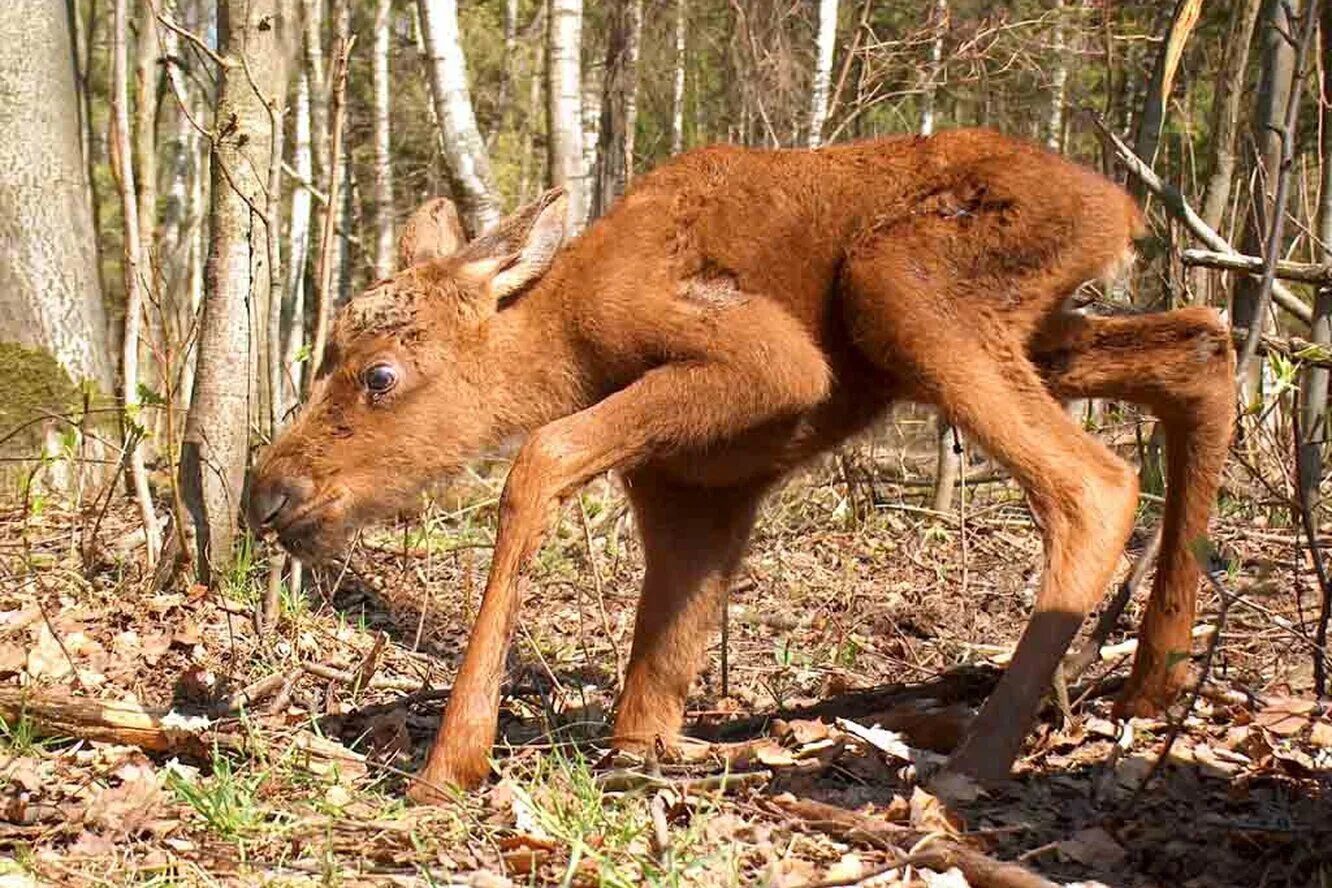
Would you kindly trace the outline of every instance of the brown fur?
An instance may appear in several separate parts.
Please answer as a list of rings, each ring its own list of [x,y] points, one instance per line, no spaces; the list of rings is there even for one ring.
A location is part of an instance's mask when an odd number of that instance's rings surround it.
[[[1056,399],[1095,396],[1136,400],[1159,412],[1168,430],[1169,484],[1164,549],[1125,706],[1136,713],[1160,711],[1182,682],[1198,575],[1187,545],[1205,529],[1231,430],[1232,358],[1225,329],[1213,313],[1199,309],[1121,319],[1087,319],[1063,312],[1075,288],[1121,264],[1143,222],[1129,196],[1103,178],[1032,145],[981,129],[801,151],[760,151],[721,147],[692,152],[639,179],[624,200],[551,262],[564,207],[554,192],[455,255],[412,267],[353,301],[340,314],[312,401],[255,472],[252,521],[307,557],[335,550],[355,527],[410,503],[421,488],[514,433],[529,432],[504,489],[497,543],[484,600],[435,745],[412,794],[429,801],[440,784],[474,785],[487,775],[505,657],[518,607],[517,577],[562,498],[611,468],[622,471],[644,540],[648,568],[614,736],[626,747],[675,737],[720,595],[739,562],[761,495],[793,467],[866,427],[896,399],[934,404],[1008,468],[1025,489],[1044,532],[1047,566],[1033,616],[1006,675],[950,763],[955,770],[989,778],[1007,773],[1053,671],[1081,622],[1102,594],[1132,526],[1137,491],[1134,471],[1069,419]],[[366,367],[386,361],[401,374],[396,389],[375,399],[361,381]]]

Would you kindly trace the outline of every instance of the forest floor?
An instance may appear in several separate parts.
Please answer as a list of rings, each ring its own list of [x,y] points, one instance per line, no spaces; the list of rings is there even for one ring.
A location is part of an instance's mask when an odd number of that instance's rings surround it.
[[[854,451],[793,481],[767,504],[742,575],[731,596],[725,652],[716,638],[690,705],[690,733],[701,741],[688,762],[608,761],[602,742],[630,637],[642,559],[617,490],[602,480],[569,505],[531,570],[505,692],[494,781],[437,809],[404,802],[404,776],[421,763],[458,661],[485,572],[501,473],[472,474],[413,522],[365,534],[345,563],[284,600],[279,626],[261,635],[253,628],[267,554],[246,558],[220,586],[153,589],[135,542],[133,508],[116,502],[103,517],[15,504],[0,515],[0,885],[641,885],[971,885],[1244,886],[1325,886],[1332,875],[1332,724],[1313,693],[1310,641],[1318,591],[1288,528],[1258,526],[1252,509],[1225,505],[1213,539],[1234,564],[1221,584],[1231,598],[1207,685],[1158,769],[1169,721],[1112,722],[1109,709],[1132,656],[1121,644],[1070,687],[1070,717],[1047,705],[1008,786],[972,797],[959,786],[946,803],[917,783],[988,692],[1027,615],[1040,554],[1039,536],[1014,488],[995,484],[950,516],[921,509],[922,488],[868,480],[866,453]],[[1202,594],[1198,661],[1223,613],[1215,587]],[[1140,592],[1111,643],[1131,640],[1143,597]]]

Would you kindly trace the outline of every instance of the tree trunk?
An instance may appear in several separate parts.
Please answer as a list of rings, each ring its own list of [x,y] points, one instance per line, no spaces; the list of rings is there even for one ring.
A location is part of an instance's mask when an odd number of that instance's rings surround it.
[[[152,223],[141,224],[139,197],[143,192],[136,189],[134,156],[144,150],[151,157],[154,153],[151,130],[138,134],[147,144],[132,147],[129,111],[128,32],[128,0],[114,0],[111,106],[111,158],[119,190],[124,242],[122,265],[125,290],[125,309],[121,374],[125,432],[129,471],[146,538],[146,563],[151,570],[161,546],[158,527],[147,476],[141,439],[146,430],[139,408],[139,350],[141,321],[145,308],[144,300],[145,282],[152,278],[142,234],[146,228],[151,239]],[[141,161],[151,169],[156,169],[153,160]],[[147,192],[155,195],[155,186],[148,186]],[[148,129],[140,117],[140,127]]]
[[[945,512],[950,511],[954,493],[954,488],[960,473],[961,461],[964,457],[961,431],[948,424],[943,414],[939,414],[936,424],[936,474],[932,505],[934,511]],[[931,44],[930,64],[923,86],[919,132],[923,137],[932,135],[935,124],[935,100],[938,81],[943,69],[943,44],[949,16],[948,0],[936,0],[937,32]]]
[[[672,103],[671,154],[679,154],[684,148],[684,117],[687,22],[687,0],[676,0],[675,37],[675,56]]]
[[[1046,125],[1046,144],[1052,151],[1062,151],[1064,132],[1064,109],[1067,99],[1068,57],[1066,10],[1065,0],[1054,0],[1054,20],[1052,34],[1052,49],[1054,69],[1051,74],[1050,89],[1050,103]]]
[[[195,388],[185,432],[181,461],[181,489],[195,526],[199,576],[206,583],[232,563],[234,538],[248,448],[250,373],[254,356],[248,306],[268,306],[271,273],[265,220],[276,216],[276,206],[270,211],[266,190],[273,136],[267,101],[285,101],[287,47],[294,25],[281,0],[221,0],[218,10],[218,48],[229,64],[220,71],[215,116],[221,128],[214,141],[211,159],[211,207],[206,290],[199,334]]]
[[[822,144],[822,135],[828,112],[829,90],[836,37],[838,14],[838,0],[820,0],[816,58],[812,81],[810,119],[807,145],[813,149]]]
[[[1174,79],[1186,45],[1200,17],[1202,0],[1178,0],[1165,37],[1155,61],[1138,126],[1135,144],[1135,153],[1150,165],[1154,163]],[[1144,192],[1140,183],[1133,186],[1140,198]]]
[[[0,4],[0,245],[0,341],[39,351],[54,359],[75,384],[87,383],[100,397],[110,397],[114,385],[106,322],[97,275],[97,256],[88,183],[80,145],[80,121],[67,6],[42,0],[6,0]]]
[[[1293,35],[1295,22],[1286,15],[1288,2],[1292,13],[1298,15],[1300,7],[1298,0],[1264,0],[1260,29],[1263,51],[1257,103],[1251,126],[1251,137],[1258,150],[1260,166],[1256,176],[1253,196],[1254,212],[1246,228],[1240,251],[1247,255],[1263,255],[1264,233],[1270,224],[1271,204],[1281,161],[1282,144],[1281,132],[1294,74],[1295,48],[1286,35]],[[1256,317],[1259,285],[1256,277],[1235,276],[1232,310],[1232,324],[1248,329],[1257,323],[1266,329],[1271,319]],[[1249,404],[1259,395],[1262,362],[1254,361],[1242,384],[1242,397]]]
[[[548,140],[548,172],[551,186],[563,186],[568,194],[568,224],[570,232],[579,230],[585,217],[584,182],[582,176],[582,156],[581,33],[583,10],[582,0],[550,0],[547,64],[549,85],[547,94]]]
[[[1316,516],[1320,505],[1320,485],[1327,432],[1327,413],[1329,373],[1326,368],[1310,367],[1305,370],[1301,395],[1300,439],[1298,455],[1298,477],[1303,501],[1310,514]],[[1320,10],[1320,19],[1323,65],[1321,138],[1322,142],[1321,194],[1318,210],[1318,237],[1321,244],[1319,260],[1325,264],[1332,264],[1332,108],[1327,104],[1332,97],[1332,45],[1332,3],[1324,3]],[[1332,345],[1332,286],[1319,286],[1315,299],[1310,338],[1313,343],[1325,346]]]
[[[936,35],[931,43],[930,61],[922,84],[921,111],[919,129],[920,134],[926,136],[932,135],[935,129],[935,111],[937,87],[943,67],[943,44],[950,14],[948,0],[936,0],[935,8],[936,22]]]
[[[393,233],[393,197],[390,150],[390,42],[391,0],[377,0],[373,47],[375,176],[375,276],[380,279],[388,278],[394,270],[395,248]]]
[[[1224,58],[1211,111],[1211,157],[1200,215],[1208,226],[1220,233],[1231,193],[1235,167],[1235,147],[1241,104],[1245,96],[1245,86],[1253,34],[1263,0],[1236,0],[1226,40]],[[1199,268],[1194,271],[1193,298],[1197,303],[1212,304],[1208,284],[1218,280],[1218,274]]]
[[[312,195],[309,188],[298,183],[292,190],[288,235],[290,247],[285,295],[287,303],[284,321],[283,366],[284,400],[293,404],[302,389],[302,375],[306,363],[300,357],[305,341],[305,283],[311,233]],[[304,182],[313,178],[310,86],[307,70],[300,73],[294,112],[292,161],[295,172]]]
[[[615,0],[609,11],[609,25],[595,178],[593,184],[592,217],[600,217],[624,190],[632,163],[632,131],[635,125],[637,70],[643,11],[642,0]]]
[[[471,238],[500,221],[499,203],[492,182],[488,155],[477,125],[468,87],[465,59],[458,28],[456,0],[418,0],[423,32],[428,54],[433,101],[442,131],[442,143],[455,201]]]

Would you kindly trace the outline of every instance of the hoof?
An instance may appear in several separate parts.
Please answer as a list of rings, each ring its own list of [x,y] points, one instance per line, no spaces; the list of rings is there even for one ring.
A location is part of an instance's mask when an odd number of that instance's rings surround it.
[[[412,778],[406,793],[407,797],[418,804],[437,805],[456,800],[461,792],[478,788],[490,774],[489,764],[483,760],[470,766],[448,763],[429,762],[419,773]]]
[[[1113,716],[1120,719],[1133,717],[1148,718],[1161,718],[1174,703],[1183,688],[1189,683],[1191,670],[1187,666],[1174,670],[1174,674],[1152,674],[1142,677],[1133,673],[1115,703],[1113,709]]]
[[[406,792],[407,798],[413,802],[420,805],[434,806],[444,804],[455,799],[460,791],[458,787],[439,783],[419,776],[412,778]]]

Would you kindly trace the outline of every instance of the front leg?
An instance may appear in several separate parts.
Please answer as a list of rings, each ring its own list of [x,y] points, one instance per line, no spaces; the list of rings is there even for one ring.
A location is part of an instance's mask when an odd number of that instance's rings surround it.
[[[590,408],[547,425],[533,434],[517,456],[502,496],[496,549],[482,604],[436,738],[426,764],[408,793],[419,802],[441,801],[444,786],[474,787],[489,774],[489,754],[497,726],[500,684],[519,605],[517,581],[522,566],[539,545],[551,515],[562,499],[592,478],[612,468],[631,469],[655,457],[705,448],[771,420],[797,415],[825,398],[829,382],[822,354],[789,315],[758,303],[750,305],[753,324],[742,337],[717,343],[716,355],[658,367]]]

